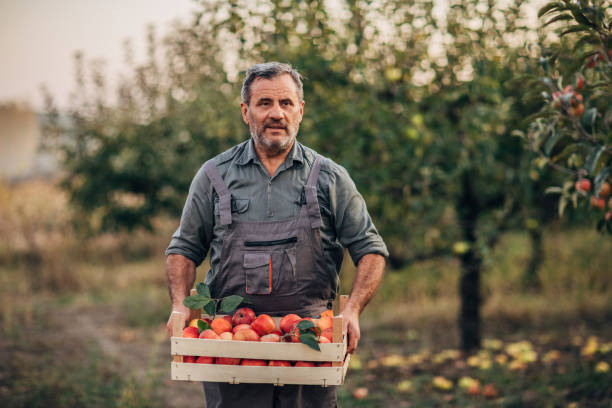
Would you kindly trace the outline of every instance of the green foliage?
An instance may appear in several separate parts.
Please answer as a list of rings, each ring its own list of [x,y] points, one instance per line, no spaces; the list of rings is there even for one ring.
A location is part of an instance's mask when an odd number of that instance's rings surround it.
[[[605,229],[612,234],[612,209],[605,193],[601,191],[603,185],[611,183],[612,163],[612,107],[609,102],[612,98],[612,28],[609,1],[582,1],[578,3],[563,1],[548,3],[540,9],[539,16],[544,20],[543,26],[555,25],[557,36],[553,42],[542,44],[540,57],[541,71],[526,78],[525,82],[533,91],[528,96],[539,103],[539,111],[530,117],[529,131],[525,137],[531,150],[538,154],[536,160],[540,166],[548,165],[562,172],[564,177],[560,187],[549,189],[549,193],[559,194],[558,212],[561,216],[569,205],[582,211],[587,212],[590,198],[592,217],[598,219],[598,229]],[[582,191],[574,187],[576,180],[588,179],[594,183],[590,191]],[[592,204],[601,196],[602,200],[601,209]],[[608,212],[604,218],[604,210],[607,206]]]
[[[235,310],[243,301],[243,297],[235,295],[228,296],[220,299],[211,298],[210,289],[204,282],[198,282],[196,285],[197,294],[188,296],[184,299],[183,304],[190,309],[201,309],[213,319],[216,314],[217,310],[223,313],[229,314]]]

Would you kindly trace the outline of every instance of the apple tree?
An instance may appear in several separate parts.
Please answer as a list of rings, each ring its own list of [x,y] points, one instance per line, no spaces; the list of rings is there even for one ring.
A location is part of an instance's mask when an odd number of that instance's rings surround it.
[[[561,216],[569,208],[597,219],[597,229],[612,233],[612,203],[611,199],[612,169],[612,7],[608,1],[588,1],[572,2],[566,0],[546,4],[538,11],[544,26],[556,26],[556,37],[541,44],[540,72],[525,76],[526,98],[539,102],[538,111],[529,117],[528,132],[516,132],[525,138],[530,149],[538,154],[535,161],[540,167],[549,166],[563,174],[563,179],[559,186],[552,186],[547,189],[547,193],[558,195],[558,212]]]

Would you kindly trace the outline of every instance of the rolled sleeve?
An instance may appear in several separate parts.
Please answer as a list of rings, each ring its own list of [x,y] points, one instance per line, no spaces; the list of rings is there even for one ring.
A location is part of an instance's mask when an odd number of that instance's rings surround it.
[[[338,165],[333,166],[334,182],[329,185],[330,206],[334,215],[334,222],[338,240],[343,247],[347,248],[353,261],[356,265],[365,254],[376,253],[388,258],[388,250],[382,238],[376,229],[368,212],[365,201],[357,189],[353,181],[346,170]]]
[[[165,252],[166,256],[173,254],[179,254],[184,256],[191,260],[198,266],[202,263],[208,252],[212,238],[214,222],[211,186],[210,182],[202,167],[192,181],[187,199],[181,216],[180,225],[173,235],[169,245]]]

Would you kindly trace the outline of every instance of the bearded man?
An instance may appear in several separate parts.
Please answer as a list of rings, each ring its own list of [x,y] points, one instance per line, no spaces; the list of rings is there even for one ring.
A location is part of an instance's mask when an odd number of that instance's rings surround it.
[[[347,324],[348,352],[355,352],[360,336],[359,315],[374,294],[383,276],[387,249],[370,218],[364,201],[344,168],[296,141],[305,106],[301,75],[289,65],[275,62],[254,65],[247,70],[242,89],[241,112],[252,138],[207,161],[193,179],[180,222],[166,251],[166,270],[173,311],[182,312],[188,319],[189,311],[182,303],[195,281],[195,271],[210,250],[210,267],[205,280],[214,298],[242,295],[257,314],[266,313],[276,317],[294,312],[302,317],[318,317],[337,295],[340,269],[346,247],[357,268],[352,289],[342,314]],[[205,382],[206,407],[289,407],[336,407],[336,387],[287,385],[279,387],[269,384],[230,384]]]

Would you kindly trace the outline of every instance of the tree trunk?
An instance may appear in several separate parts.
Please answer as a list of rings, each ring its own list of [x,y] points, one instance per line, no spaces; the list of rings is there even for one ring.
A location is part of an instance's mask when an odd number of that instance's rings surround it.
[[[538,292],[541,290],[541,281],[538,272],[543,260],[543,247],[542,230],[539,226],[535,228],[529,228],[528,230],[531,243],[531,256],[523,277],[523,289],[527,291]]]
[[[480,277],[482,262],[481,256],[476,246],[477,242],[476,229],[480,210],[478,204],[473,181],[473,176],[468,170],[464,170],[461,179],[461,194],[457,204],[457,208],[464,239],[469,245],[469,249],[461,255],[461,273],[460,286],[461,306],[459,318],[459,323],[461,334],[461,347],[463,351],[468,352],[479,348],[481,343],[480,316],[481,297],[480,292]]]

